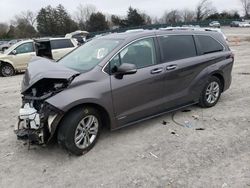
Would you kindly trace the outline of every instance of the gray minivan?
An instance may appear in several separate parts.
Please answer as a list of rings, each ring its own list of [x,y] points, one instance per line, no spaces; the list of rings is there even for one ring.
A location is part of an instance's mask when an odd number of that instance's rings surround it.
[[[20,112],[16,133],[19,139],[28,139],[31,143],[47,144],[55,134],[59,144],[76,155],[80,155],[93,147],[97,140],[102,126],[106,126],[113,130],[126,126],[178,109],[194,104],[198,104],[203,107],[212,107],[217,103],[222,92],[228,89],[231,83],[231,73],[234,61],[234,57],[222,35],[218,32],[208,31],[173,30],[169,31],[159,30],[145,31],[140,31],[111,34],[93,39],[64,57],[57,63],[51,62],[47,59],[39,58],[30,63],[23,80],[22,87],[22,99],[23,103]]]

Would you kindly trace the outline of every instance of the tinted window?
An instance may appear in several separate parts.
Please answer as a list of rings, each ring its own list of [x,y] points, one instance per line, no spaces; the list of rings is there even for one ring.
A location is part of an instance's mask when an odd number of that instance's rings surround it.
[[[18,54],[27,53],[34,52],[33,44],[31,41],[30,43],[26,43],[22,44],[15,49],[17,53]]]
[[[162,61],[165,62],[177,60],[187,58],[196,56],[196,49],[194,41],[192,36],[190,35],[183,36],[181,35],[171,35],[167,36],[158,37],[161,50]]]
[[[117,67],[121,65],[122,63],[126,63],[135,64],[137,68],[140,68],[152,65],[156,63],[155,58],[155,53],[154,42],[152,38],[148,38],[150,39],[144,39],[133,43],[121,51],[118,55],[114,57],[110,63],[110,66],[112,70],[115,66]]]
[[[216,40],[209,36],[204,36],[201,35],[197,36],[198,41],[200,45],[200,49],[202,54],[206,54],[216,52],[223,51],[223,46],[218,42]]]
[[[59,40],[52,40],[51,43],[51,48],[54,49],[69,48],[74,47],[74,46],[71,41],[72,40],[66,39],[61,39]]]

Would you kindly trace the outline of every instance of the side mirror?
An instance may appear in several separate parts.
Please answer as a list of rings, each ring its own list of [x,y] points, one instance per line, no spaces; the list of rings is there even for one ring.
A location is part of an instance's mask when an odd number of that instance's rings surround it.
[[[124,63],[122,64],[116,69],[114,73],[116,77],[116,78],[121,79],[122,79],[124,75],[135,74],[137,72],[137,68],[136,65],[128,63]]]
[[[17,53],[16,49],[15,51],[14,49],[11,53],[14,55],[18,54]]]

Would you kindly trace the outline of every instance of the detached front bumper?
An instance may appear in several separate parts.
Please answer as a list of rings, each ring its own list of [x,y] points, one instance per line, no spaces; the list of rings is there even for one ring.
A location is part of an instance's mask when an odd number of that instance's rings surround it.
[[[62,116],[61,113],[51,110],[53,109],[48,106],[50,105],[45,105],[39,112],[29,103],[27,103],[23,105],[23,106],[19,111],[18,122],[16,126],[14,131],[17,136],[18,139],[30,141],[32,143],[41,145],[45,144],[51,139],[55,132],[57,126]]]

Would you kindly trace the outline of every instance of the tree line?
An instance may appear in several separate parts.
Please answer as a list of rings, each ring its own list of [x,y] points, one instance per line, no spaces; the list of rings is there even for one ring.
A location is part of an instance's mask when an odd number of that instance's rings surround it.
[[[40,9],[37,13],[29,10],[16,15],[10,23],[11,24],[0,23],[0,38],[27,38],[45,36],[59,36],[79,29],[82,30],[86,30],[90,32],[101,31],[111,29],[130,27],[154,24],[174,24],[180,22],[184,23],[197,21],[225,19],[239,19],[241,15],[236,11],[226,11],[218,12],[210,0],[201,0],[197,5],[194,10],[188,9],[179,10],[177,9],[166,11],[164,13],[160,18],[156,17],[152,17],[136,8],[129,7],[126,16],[105,14],[97,10],[94,5],[89,5],[83,6],[81,3],[77,8],[74,14],[70,15],[63,5],[59,4],[57,7],[47,6]],[[250,0],[239,0],[242,5],[243,11],[244,9],[245,18],[250,18]]]

